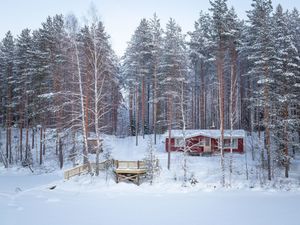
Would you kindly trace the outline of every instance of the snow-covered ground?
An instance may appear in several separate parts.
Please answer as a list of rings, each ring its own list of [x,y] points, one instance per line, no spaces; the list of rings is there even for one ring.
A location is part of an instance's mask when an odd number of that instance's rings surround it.
[[[66,182],[62,181],[61,173],[52,173],[47,175],[25,175],[21,176],[13,174],[9,176],[1,177],[0,199],[1,225],[30,225],[34,224],[45,225],[64,225],[68,224],[77,225],[87,224],[91,225],[108,224],[114,225],[125,224],[139,224],[148,225],[159,224],[163,225],[167,224],[212,225],[264,225],[268,224],[277,225],[299,225],[300,192],[293,192],[234,190],[212,190],[194,191],[188,188],[177,187],[170,190],[165,187],[150,186],[145,184],[139,186],[124,183],[116,184],[112,182],[106,183],[103,178],[78,177]],[[51,189],[55,185],[55,189]]]
[[[83,176],[75,177],[67,181],[63,181],[63,171],[59,170],[56,162],[47,164],[40,168],[36,167],[33,174],[27,168],[0,168],[0,225],[31,225],[35,224],[44,225],[77,225],[87,224],[91,225],[138,224],[148,225],[182,224],[197,225],[201,224],[210,225],[298,225],[300,220],[298,212],[300,207],[300,189],[299,160],[295,159],[291,169],[291,178],[286,179],[281,176],[274,182],[261,184],[261,180],[257,166],[251,159],[251,154],[234,154],[234,171],[232,178],[231,187],[221,188],[220,183],[220,168],[218,156],[206,157],[188,157],[189,176],[193,175],[199,181],[195,186],[189,185],[183,187],[182,153],[175,153],[171,155],[172,160],[171,171],[166,170],[167,160],[167,155],[164,151],[163,138],[158,138],[156,154],[160,161],[161,169],[160,176],[156,178],[153,185],[145,182],[139,186],[129,183],[115,183],[112,177],[102,172],[99,177]],[[139,139],[140,145],[135,147],[135,137],[119,138],[108,136],[105,140],[105,145],[110,146],[113,158],[120,160],[142,160],[145,156],[149,137]],[[229,173],[227,168],[226,182],[229,187]],[[272,172],[281,174],[280,169]],[[70,162],[66,168],[71,166]],[[227,165],[229,160],[227,155]],[[48,173],[43,173],[44,169]]]

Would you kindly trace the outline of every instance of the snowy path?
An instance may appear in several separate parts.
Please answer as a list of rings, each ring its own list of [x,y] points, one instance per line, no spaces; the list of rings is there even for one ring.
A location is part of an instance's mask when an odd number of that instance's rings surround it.
[[[59,178],[56,182],[52,179],[56,176],[52,174],[48,176],[33,176],[28,180],[31,185],[19,192],[13,193],[7,190],[15,185],[13,178],[9,178],[5,186],[1,181],[0,196],[0,203],[1,225],[16,225],[20,224],[27,225],[37,224],[42,225],[80,225],[84,224],[95,225],[105,224],[110,225],[128,224],[159,225],[164,225],[168,224],[177,225],[187,224],[192,225],[264,225],[268,224],[277,225],[299,225],[300,192],[273,192],[251,191],[191,191],[178,188],[174,191],[167,191],[146,185],[140,187],[130,184],[116,184],[111,182],[108,188],[105,183],[99,184],[100,179],[91,182],[90,178],[79,178],[69,182],[62,182]],[[54,182],[58,187],[53,190],[48,189]]]

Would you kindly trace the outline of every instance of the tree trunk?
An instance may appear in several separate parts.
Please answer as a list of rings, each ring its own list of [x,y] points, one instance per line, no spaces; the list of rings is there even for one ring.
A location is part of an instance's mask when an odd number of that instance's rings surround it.
[[[12,88],[9,84],[8,91],[8,103],[9,105],[7,111],[7,125],[6,123],[7,128],[6,151],[6,156],[10,165],[12,162],[12,157],[11,138],[11,134],[12,116],[11,108],[12,100]]]
[[[40,127],[40,166],[42,164],[43,158],[43,151],[42,147],[43,143],[43,129],[44,128]]]
[[[139,102],[138,87],[138,83],[136,83],[136,107],[135,105],[136,109],[135,122],[135,128],[136,142],[136,146],[138,146],[138,142],[139,126],[139,121],[138,123],[139,117]]]
[[[43,155],[45,155],[46,147],[46,128],[44,128],[43,137]]]
[[[7,162],[9,158],[9,129],[8,124],[8,120],[7,118],[7,122],[6,127],[7,125],[6,130],[6,157],[5,155]]]
[[[142,134],[144,140],[145,130],[145,79],[143,75],[142,82],[142,106],[141,105],[142,109]]]
[[[220,131],[221,135],[220,140],[220,144],[221,162],[221,170],[222,172],[221,183],[224,188],[225,184],[225,166],[224,147],[224,45],[223,40],[220,40],[218,53],[217,66],[217,71],[219,82],[219,105],[220,125]]]
[[[204,66],[202,60],[201,63],[201,67],[200,69],[201,73],[200,77],[201,75],[201,85],[200,102],[200,119],[201,117],[200,121],[201,125],[200,127],[201,129],[205,129],[205,88],[204,71]]]
[[[77,46],[77,44],[75,39],[74,37],[73,42],[75,49],[76,60],[78,76],[78,82],[80,93],[80,109],[82,117],[82,124],[83,140],[84,144],[83,151],[83,162],[88,164],[89,170],[90,172],[91,170],[91,168],[88,157],[88,152],[87,135],[86,122],[86,118],[84,104],[83,84],[82,76],[81,72],[79,56],[79,52]]]
[[[168,170],[170,170],[171,156],[171,137],[172,121],[172,98],[173,97],[169,96],[168,107],[168,113],[169,117],[168,122],[169,120],[168,125],[168,131],[169,135],[168,144],[168,166],[167,164]]]
[[[270,105],[269,92],[269,84],[266,83],[264,86],[264,96],[265,100],[264,115],[265,136],[265,141],[267,153],[267,164],[268,176],[268,180],[271,180],[271,158],[270,139],[270,108],[269,103]],[[265,67],[264,76],[265,74],[265,79],[268,80],[269,76],[269,69],[267,64]]]
[[[284,110],[284,146],[285,162],[285,177],[288,178],[289,176],[289,163],[290,165],[289,159],[289,155],[288,146],[289,142],[288,131],[288,121],[287,121],[289,116],[287,115],[289,114],[288,109],[288,105],[289,104],[285,103]]]
[[[32,128],[32,144],[31,142],[32,146],[31,145],[32,149],[34,149],[35,139],[35,130],[36,129]]]
[[[154,81],[153,98],[153,125],[154,139],[154,143],[156,146],[157,140],[157,105],[158,101],[157,96],[157,69],[156,62],[154,69]]]
[[[27,123],[26,131],[26,135],[25,148],[25,160],[29,159],[28,158],[28,151],[30,150],[29,143],[29,128]]]
[[[22,138],[23,134],[23,113],[22,111],[24,110],[22,106],[20,106],[19,111],[19,118],[20,116],[19,121],[19,153],[20,159],[22,162],[23,154],[23,148],[22,150],[23,144],[23,136]],[[23,103],[22,104],[23,106]]]
[[[147,88],[147,117],[145,123],[145,134],[148,134],[154,132],[150,130],[150,85],[148,81]]]
[[[130,89],[129,100],[129,113],[130,129],[130,134],[131,136],[135,135],[134,127],[135,125],[134,126],[133,113],[133,95],[131,90]]]
[[[63,145],[61,137],[59,136],[58,140],[59,150],[59,157],[60,169],[64,168],[63,167]]]
[[[230,97],[230,109],[229,107],[230,113],[230,128],[231,132],[230,139],[230,163],[229,167],[230,171],[230,184],[231,186],[231,181],[233,170],[233,140],[232,135],[236,121],[237,111],[236,113],[237,106],[236,102],[237,96],[237,53],[235,47],[236,46],[231,46],[231,74]]]

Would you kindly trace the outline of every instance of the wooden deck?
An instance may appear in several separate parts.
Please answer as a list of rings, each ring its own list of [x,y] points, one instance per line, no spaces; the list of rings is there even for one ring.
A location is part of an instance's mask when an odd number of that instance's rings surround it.
[[[108,162],[111,166],[113,163],[116,180],[117,184],[118,183],[122,181],[129,181],[139,185],[140,183],[141,178],[145,177],[145,176],[147,172],[147,167],[145,162],[143,161],[120,161],[118,160],[108,161],[109,160],[99,163],[99,169],[103,171],[106,167]],[[84,165],[80,165],[65,171],[64,172],[64,179],[68,180],[69,179],[74,176],[80,175],[83,174],[88,173],[88,166],[89,165],[85,164]],[[92,170],[93,171],[94,171],[96,167],[96,163],[90,163]]]
[[[114,167],[115,167],[114,171],[116,176],[116,182],[118,183],[121,181],[130,181],[138,185],[140,184],[140,179],[146,175],[147,171],[146,165],[144,161],[123,161],[115,160],[114,163]]]

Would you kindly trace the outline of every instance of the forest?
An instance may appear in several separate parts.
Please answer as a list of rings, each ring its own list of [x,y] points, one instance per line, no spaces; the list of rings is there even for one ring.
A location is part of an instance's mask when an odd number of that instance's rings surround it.
[[[286,10],[280,5],[273,7],[271,0],[253,0],[245,20],[238,18],[234,8],[228,5],[226,0],[210,0],[211,8],[206,12],[200,11],[198,21],[191,21],[194,25],[194,29],[184,34],[179,24],[171,17],[164,28],[161,24],[159,16],[154,13],[153,18],[142,18],[131,39],[123,56],[116,55],[110,42],[110,37],[95,10],[89,14],[87,22],[79,21],[74,14],[49,16],[36,31],[26,27],[15,38],[9,30],[0,43],[0,160],[5,166],[33,164],[34,159],[32,149],[37,144],[34,136],[39,135],[39,140],[46,140],[50,129],[55,135],[55,153],[61,169],[65,163],[64,146],[69,145],[74,153],[79,148],[84,161],[88,160],[88,139],[93,136],[97,137],[99,149],[101,144],[99,140],[103,134],[115,135],[119,137],[136,136],[135,144],[139,145],[139,139],[151,134],[156,145],[158,135],[172,129],[245,129],[249,135],[257,134],[259,139],[261,163],[271,181],[271,167],[275,161],[281,164],[285,171],[285,177],[289,176],[290,161],[299,150],[300,121],[300,17],[298,9]],[[38,146],[38,164],[44,164],[43,157],[47,149],[46,141],[39,141]]]

